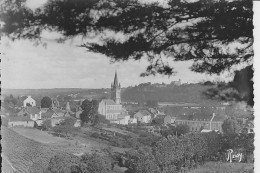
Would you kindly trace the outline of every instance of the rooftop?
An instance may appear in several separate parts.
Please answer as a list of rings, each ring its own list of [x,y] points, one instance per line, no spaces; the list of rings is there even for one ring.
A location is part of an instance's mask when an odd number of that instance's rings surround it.
[[[34,121],[32,120],[27,116],[18,116],[16,117],[11,117],[9,118],[10,122],[24,121]]]
[[[102,102],[103,102],[107,105],[119,105],[115,103],[114,100],[110,99],[103,99]]]

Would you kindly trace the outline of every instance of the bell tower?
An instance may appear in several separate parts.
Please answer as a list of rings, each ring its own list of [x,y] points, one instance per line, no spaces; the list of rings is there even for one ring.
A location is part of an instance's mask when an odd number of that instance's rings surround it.
[[[119,82],[118,84],[117,72],[115,72],[114,82],[111,84],[111,99],[115,101],[116,104],[121,104],[121,87]]]

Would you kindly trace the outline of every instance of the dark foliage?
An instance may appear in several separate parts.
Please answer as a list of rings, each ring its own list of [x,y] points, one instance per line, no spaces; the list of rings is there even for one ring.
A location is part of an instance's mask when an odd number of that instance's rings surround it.
[[[146,102],[146,106],[151,107],[158,107],[158,101],[154,100],[149,100]]]
[[[225,84],[226,83],[221,83],[216,86],[211,88],[204,92],[204,95],[212,99],[228,101],[234,100],[237,101],[246,101],[248,105],[253,106],[254,106],[254,97],[253,90],[254,92],[253,86],[254,82],[253,81],[253,73],[254,73],[252,64],[240,70],[235,72],[234,78],[232,82]]]
[[[112,173],[112,167],[109,159],[96,153],[90,154],[85,154],[80,157],[71,154],[61,153],[51,158],[47,171],[49,173],[84,173]]]
[[[223,132],[226,134],[237,134],[241,132],[242,128],[242,123],[237,120],[233,118],[231,118],[224,120],[224,121],[222,125]]]
[[[90,0],[86,1],[82,0],[54,1],[49,0],[44,7],[33,11],[26,7],[25,1],[15,0],[17,1],[5,0],[1,8],[1,20],[5,23],[1,30],[3,34],[13,39],[31,39],[39,41],[41,37],[41,33],[46,30],[51,31],[57,31],[64,36],[57,41],[62,42],[67,39],[77,36],[90,37],[100,36],[96,42],[86,43],[80,46],[91,52],[103,54],[110,58],[111,62],[122,61],[146,59],[150,64],[141,76],[161,74],[166,75],[171,75],[175,73],[173,67],[168,63],[172,61],[192,61],[191,70],[202,73],[214,73],[219,74],[226,70],[230,70],[234,65],[243,64],[252,65],[253,49],[253,4],[252,0],[236,0],[232,1],[224,0],[219,1],[215,0],[210,1],[206,0],[189,2],[180,0],[168,0],[165,6],[158,3],[145,3],[135,0]],[[225,97],[229,98],[233,97],[246,100],[249,105],[253,105],[253,101],[252,66],[248,66],[245,73],[242,78],[240,72],[236,73],[233,84],[234,88],[238,90],[239,96],[226,90],[221,95],[221,100]],[[219,92],[213,89],[212,94]]]
[[[52,104],[52,101],[50,97],[45,96],[45,97],[42,98],[41,103],[41,108],[51,108]]]
[[[168,135],[172,135],[179,136],[183,135],[189,132],[189,126],[184,124],[179,124],[181,125],[171,126],[170,127],[168,130],[161,131],[162,136],[167,137]]]
[[[90,101],[86,99],[86,100],[83,101],[81,107],[83,111],[80,115],[80,118],[82,122],[82,124],[87,123],[91,123],[92,125],[96,125],[99,121],[99,120],[103,118],[99,117],[98,116],[98,101],[96,100],[92,100]]]
[[[10,94],[11,95],[4,98],[4,103],[6,103],[10,105],[17,106],[19,106],[19,102],[21,106],[21,104],[19,98],[20,97],[16,98],[12,96],[14,95]]]
[[[76,121],[76,119],[72,117],[68,117],[58,125],[52,128],[53,131],[60,134],[64,133],[67,137],[68,133],[69,133],[77,129],[74,126],[74,125]]]
[[[217,1],[209,1],[205,0],[199,1],[189,2],[178,0],[168,0],[166,5],[162,5],[158,3],[142,3],[136,0],[107,0],[103,1],[99,0],[82,1],[84,0],[70,1],[49,1],[43,8],[32,11],[26,7],[24,1],[16,1],[6,0],[1,7],[1,20],[5,23],[2,32],[12,38],[17,38],[40,39],[40,35],[43,30],[48,30],[57,31],[63,34],[64,39],[80,35],[83,36],[91,36],[102,33],[104,36],[95,43],[87,43],[81,46],[92,52],[103,54],[111,58],[111,61],[125,61],[131,59],[137,60],[146,58],[150,63],[143,76],[159,73],[160,74],[170,75],[174,73],[173,69],[168,63],[164,61],[164,57],[168,57],[175,61],[183,61],[194,60],[191,69],[197,72],[219,73],[226,69],[230,69],[233,65],[245,62],[250,62],[253,56],[252,46],[253,42],[253,4],[251,0],[239,0],[229,1],[225,0]],[[113,33],[119,33],[123,34],[123,38],[104,35],[108,30]],[[235,48],[231,49],[230,44]]]

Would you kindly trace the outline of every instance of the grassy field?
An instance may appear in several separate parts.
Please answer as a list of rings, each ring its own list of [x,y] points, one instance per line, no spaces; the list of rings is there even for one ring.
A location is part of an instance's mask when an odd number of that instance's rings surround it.
[[[14,131],[19,134],[27,138],[32,139],[38,142],[43,143],[49,144],[50,143],[62,143],[67,141],[63,138],[58,137],[54,137],[54,136],[47,133],[48,132],[37,130],[39,129],[27,128],[13,128]]]
[[[63,138],[58,138],[36,129],[28,128],[18,128],[10,129],[3,126],[1,127],[3,153],[10,162],[9,166],[7,161],[4,162],[5,168],[10,170],[10,164],[17,170],[17,172],[26,173],[36,169],[36,172],[42,172],[41,170],[45,169],[48,165],[50,158],[60,152],[63,152],[75,154],[79,154],[92,152],[94,150],[101,150],[110,146],[99,141],[92,140],[90,137],[77,135],[70,140]],[[115,147],[111,147],[113,151],[121,152],[125,151],[120,148]]]
[[[230,163],[224,162],[226,163],[220,162],[208,162],[199,168],[192,170],[188,171],[188,173],[251,173],[255,172],[253,170],[254,166],[253,164],[243,163]]]
[[[10,162],[8,161],[10,160],[7,160],[6,156],[3,155],[3,152],[1,155],[2,161],[2,165],[1,170],[2,168],[2,173],[14,173],[15,172],[15,168],[13,168]]]
[[[49,162],[50,158],[60,152],[64,152],[69,153],[76,154],[88,152],[91,152],[93,148],[93,144],[89,145],[83,145],[79,142],[77,143],[73,140],[66,140],[66,139],[55,141],[57,143],[42,143],[43,141],[42,139],[41,142],[34,140],[34,138],[37,134],[40,135],[44,133],[37,133],[39,132],[32,129],[23,129],[18,133],[12,129],[7,128],[3,126],[1,128],[2,140],[1,142],[3,150],[2,149],[3,153],[10,162],[13,167],[18,171],[16,172],[26,173],[31,171],[36,169],[40,172],[47,167]],[[26,137],[33,132],[35,133],[29,138]],[[53,142],[50,136],[48,136],[49,142]],[[39,136],[35,139],[38,139],[42,136]],[[54,136],[53,139],[57,139]]]

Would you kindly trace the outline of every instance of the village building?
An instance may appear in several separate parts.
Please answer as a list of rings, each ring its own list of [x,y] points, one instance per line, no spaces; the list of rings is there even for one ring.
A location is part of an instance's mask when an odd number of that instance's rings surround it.
[[[177,80],[179,81],[173,81],[169,84],[172,86],[180,86],[181,84],[181,79]]]
[[[176,117],[176,119],[175,121],[177,125],[179,125],[181,124],[189,126],[190,131],[197,132],[201,132],[202,130],[206,130],[223,132],[222,129],[222,125],[227,116],[223,115],[217,115],[214,113],[210,114],[206,114],[202,112],[198,112],[191,115],[184,115]]]
[[[80,116],[83,111],[82,110],[78,110],[76,113],[76,118],[79,119],[80,119]]]
[[[51,120],[51,124],[52,126],[56,126],[56,125],[61,123],[61,122],[65,120],[66,117],[71,117],[69,112],[68,111],[64,111],[57,108],[53,109],[50,109],[47,111],[43,113],[42,114],[42,119],[45,120],[49,119]]]
[[[24,100],[23,101],[23,106],[26,107],[29,105],[33,107],[36,106],[36,101],[30,96],[29,96]]]
[[[74,125],[74,127],[80,127],[81,125],[81,120],[77,119]]]
[[[137,124],[137,119],[133,117],[132,119],[130,116],[129,122],[128,120],[129,124]]]
[[[35,107],[26,107],[24,108],[17,113],[17,116],[21,117],[28,116],[29,116],[30,119],[34,121],[41,119],[42,119],[41,114],[41,110],[39,108]]]
[[[152,117],[151,113],[149,111],[145,110],[139,110],[135,115],[134,113],[134,118],[136,118],[138,122],[143,123],[149,123],[151,121]]]
[[[130,115],[125,114],[121,114],[116,118],[118,119],[114,119],[110,120],[111,123],[125,125],[129,124],[130,116]]]
[[[175,123],[176,117],[173,117],[169,115],[168,115],[164,117],[164,124],[166,125],[170,125]]]
[[[109,119],[111,123],[124,124],[128,124],[130,117],[123,108],[121,102],[121,87],[117,77],[117,71],[115,74],[114,81],[111,85],[111,99],[104,99],[99,103],[98,112],[100,114],[104,116],[108,121]]]
[[[108,120],[113,119],[117,119],[120,114],[121,114],[122,110],[122,105],[120,104],[115,104],[117,103],[113,100],[109,99],[103,99],[99,104],[99,111],[98,109],[99,114],[104,115]]]
[[[17,127],[15,126],[20,127],[34,127],[35,122],[31,119],[30,118],[27,114],[26,116],[19,116],[13,117],[9,117],[8,123],[8,127]]]
[[[57,98],[53,98],[51,99],[52,101],[52,108],[59,108],[60,107],[59,102]]]

